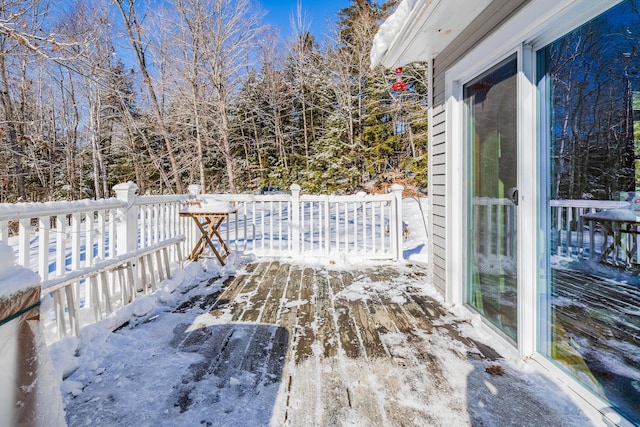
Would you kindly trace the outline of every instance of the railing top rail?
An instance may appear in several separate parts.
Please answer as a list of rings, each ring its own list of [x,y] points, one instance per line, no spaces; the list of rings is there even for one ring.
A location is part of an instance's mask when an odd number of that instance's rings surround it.
[[[328,201],[332,203],[358,202],[363,201],[385,201],[394,199],[393,193],[386,193],[384,194],[328,195],[300,194],[300,202],[316,202]],[[244,202],[267,202],[271,201],[278,202],[288,202],[292,200],[291,194],[279,194],[259,195],[243,193],[237,194],[205,194],[197,196],[196,199],[203,200],[218,200]]]
[[[394,193],[385,193],[385,194],[339,195],[316,195],[304,194],[300,196],[300,202],[323,201],[329,201],[329,203],[340,203],[361,202],[384,201],[389,201],[394,200]]]
[[[134,203],[134,205],[142,205],[159,204],[179,202],[184,202],[192,199],[192,196],[183,194],[177,195],[144,195],[136,196]]]
[[[31,202],[11,204],[7,203],[0,204],[0,220],[13,220],[27,218],[33,218],[45,216],[53,216],[63,214],[69,214],[81,212],[119,208],[126,207],[126,203],[121,200],[115,199],[105,199],[103,200],[58,201],[52,202]]]
[[[281,202],[288,202],[292,200],[292,196],[286,193],[280,194],[259,195],[246,193],[238,193],[236,194],[206,194],[195,197],[196,199],[211,200],[236,201],[237,202],[266,202],[270,201]]]
[[[133,261],[147,255],[181,241],[185,241],[185,236],[180,235],[175,237],[166,239],[160,243],[129,253],[102,261],[94,265],[80,269],[58,277],[42,282],[41,287],[44,292],[51,292],[64,287],[71,283],[84,279],[101,272],[110,270],[113,266]]]

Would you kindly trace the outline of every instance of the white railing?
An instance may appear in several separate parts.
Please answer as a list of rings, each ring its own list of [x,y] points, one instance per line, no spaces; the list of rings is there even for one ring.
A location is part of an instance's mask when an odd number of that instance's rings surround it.
[[[576,200],[551,200],[550,205],[550,212],[551,246],[554,255],[580,259],[584,259],[601,255],[600,251],[604,237],[601,230],[597,230],[595,222],[584,220],[583,215],[606,209],[613,209],[629,207],[629,203],[622,201]]]
[[[64,276],[72,272],[118,256],[124,256],[174,237],[183,236],[192,225],[178,217],[177,213],[182,203],[188,199],[188,195],[172,196],[135,196],[136,184],[129,183],[116,186],[117,198],[95,201],[0,204],[0,240],[16,249],[18,264],[39,274],[43,282]],[[173,259],[181,258],[183,254],[172,253]]]
[[[138,294],[147,294],[157,290],[157,284],[171,276],[170,250],[175,246],[175,253],[182,253],[181,244],[184,238],[168,238],[164,242],[121,256],[117,256],[71,272],[64,276],[49,280],[41,284],[43,295],[51,295],[53,299],[53,315],[51,319],[45,319],[45,331],[49,342],[72,334],[78,336],[81,326],[95,322],[107,317],[120,308],[132,302]],[[46,323],[54,323],[55,327],[47,328]]]
[[[15,248],[18,264],[34,271],[40,276],[43,297],[52,294],[54,303],[53,318],[44,320],[54,323],[57,337],[65,336],[70,333],[78,334],[80,325],[101,319],[117,309],[131,302],[138,294],[153,291],[158,282],[170,276],[170,265],[181,265],[184,254],[184,232],[192,225],[179,218],[177,212],[188,196],[135,196],[136,184],[120,184],[114,188],[118,197],[113,199],[94,201],[0,204],[0,241]],[[93,313],[93,319],[86,319],[85,312]]]
[[[402,186],[394,186],[390,193],[381,195],[327,196],[301,194],[301,188],[293,184],[290,194],[261,195],[239,194],[199,195],[198,186],[191,186],[189,195],[155,196],[136,196],[136,184],[128,183],[114,186],[116,197],[108,200],[92,201],[0,204],[0,241],[13,247],[19,264],[40,274],[43,295],[51,294],[54,302],[53,322],[58,335],[76,334],[89,317],[98,320],[132,301],[138,293],[153,292],[157,281],[170,276],[170,264],[179,265],[199,236],[193,221],[179,216],[180,209],[195,198],[225,200],[233,204],[237,209],[222,226],[221,232],[233,249],[262,256],[313,257],[344,258],[355,255],[360,259],[402,259]]]
[[[136,184],[129,183],[115,186],[117,198],[95,201],[4,204],[0,207],[0,239],[16,249],[19,264],[38,273],[44,282],[119,256],[123,256],[178,236],[185,236],[184,250],[188,251],[198,237],[198,230],[188,218],[181,218],[178,213],[185,203],[196,198],[222,200],[232,203],[238,209],[220,229],[232,249],[265,256],[269,255],[294,257],[312,255],[335,256],[356,254],[362,259],[402,259],[402,186],[395,186],[388,194],[343,196],[313,195],[301,194],[300,186],[294,185],[290,194],[263,195],[241,194],[187,195],[159,196],[135,196]],[[172,253],[172,259],[182,258],[185,254]]]
[[[478,197],[474,199],[473,211],[474,225],[474,232],[477,233],[477,237],[474,241],[474,252],[488,260],[506,259],[515,261],[517,252],[517,206],[509,199],[503,198]]]
[[[127,208],[125,202],[115,199],[96,202],[91,201],[5,204],[0,205],[0,240],[17,248],[18,263],[37,272],[44,281],[52,277],[58,277],[92,263],[92,259],[106,259],[115,257],[115,246],[109,243],[116,234],[116,225],[117,211]]]
[[[621,201],[575,200],[551,200],[550,205],[549,227],[551,231],[549,238],[553,255],[578,259],[583,259],[600,256],[603,242],[605,237],[595,222],[583,219],[583,215],[606,209],[612,209],[628,207],[630,203]],[[474,239],[474,251],[488,260],[494,260],[507,259],[515,261],[516,253],[517,219],[516,215],[517,209],[510,199],[488,198],[475,198],[473,208],[474,230],[479,233],[478,239]]]
[[[379,195],[368,195],[363,193],[347,196],[301,194],[300,186],[292,185],[291,194],[261,195],[237,194],[204,195],[198,196],[204,200],[210,199],[228,201],[236,206],[237,211],[221,229],[233,249],[254,253],[260,256],[321,257],[330,258],[357,255],[359,259],[382,259],[401,260],[403,235],[402,222],[402,186],[393,186],[390,193]]]
[[[183,206],[185,202],[189,197],[184,195],[178,196],[173,195],[169,196],[137,196],[134,200],[134,206],[138,208],[133,211],[133,217],[138,216],[138,220],[137,231],[138,229],[137,242],[139,248],[145,248],[163,241],[169,238],[179,235],[185,235],[191,228],[192,224],[184,219],[179,217],[178,212]]]

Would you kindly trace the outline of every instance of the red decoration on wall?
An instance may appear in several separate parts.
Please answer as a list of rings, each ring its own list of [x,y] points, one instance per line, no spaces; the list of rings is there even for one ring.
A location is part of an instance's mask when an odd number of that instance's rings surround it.
[[[402,67],[398,67],[396,68],[395,69],[395,73],[397,74],[402,73],[403,69]]]
[[[403,90],[407,88],[407,84],[401,81],[395,81],[391,86],[391,90],[398,91]]]

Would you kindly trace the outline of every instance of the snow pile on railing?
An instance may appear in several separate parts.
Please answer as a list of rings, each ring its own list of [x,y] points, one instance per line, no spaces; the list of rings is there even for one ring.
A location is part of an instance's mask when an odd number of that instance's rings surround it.
[[[39,284],[39,278],[36,273],[30,270],[16,264],[16,258],[13,249],[0,240],[0,298],[5,298],[10,296],[32,286]]]
[[[17,265],[13,250],[0,240],[0,344],[0,363],[2,367],[0,386],[0,415],[3,425],[65,425],[61,398],[59,392],[59,384],[53,373],[53,369],[39,323],[40,289],[38,275],[32,271]]]

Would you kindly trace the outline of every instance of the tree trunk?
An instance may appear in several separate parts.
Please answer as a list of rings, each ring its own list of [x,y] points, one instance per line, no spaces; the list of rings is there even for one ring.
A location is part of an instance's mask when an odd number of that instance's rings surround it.
[[[4,53],[0,53],[0,71],[2,79],[2,89],[1,98],[8,134],[10,145],[12,149],[13,165],[13,169],[16,179],[18,196],[23,200],[27,200],[27,196],[25,182],[25,171],[23,165],[24,154],[22,145],[18,141],[18,132],[16,128],[15,115],[13,105],[9,91],[9,80],[7,72]]]

